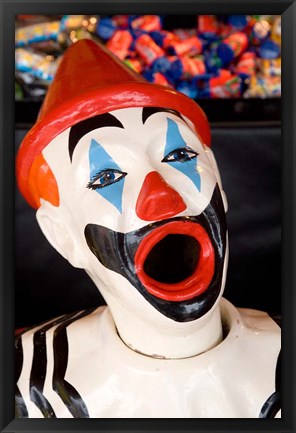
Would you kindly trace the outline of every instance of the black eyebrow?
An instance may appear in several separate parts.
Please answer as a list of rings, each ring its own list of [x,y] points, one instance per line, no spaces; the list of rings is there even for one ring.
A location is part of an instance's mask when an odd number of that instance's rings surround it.
[[[105,113],[86,119],[72,126],[70,131],[69,138],[69,156],[72,163],[73,154],[77,144],[82,137],[89,132],[95,129],[103,127],[115,127],[124,128],[121,122],[114,116],[109,113]]]
[[[168,108],[154,107],[145,107],[143,108],[142,117],[142,121],[144,125],[146,121],[146,120],[152,115],[158,112],[165,112],[170,113],[175,115],[184,121],[185,121],[182,116],[179,112],[173,109]]]

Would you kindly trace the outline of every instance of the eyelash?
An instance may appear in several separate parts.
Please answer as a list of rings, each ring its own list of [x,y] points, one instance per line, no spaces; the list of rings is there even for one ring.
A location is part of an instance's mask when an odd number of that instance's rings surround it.
[[[186,148],[181,148],[175,149],[163,158],[161,162],[179,162],[183,163],[193,159],[197,157],[198,156],[198,152],[197,152],[192,149],[188,147]],[[170,159],[172,156],[177,155],[174,159]],[[183,157],[182,155],[180,156],[183,152]]]
[[[106,169],[101,171],[87,184],[87,188],[95,190],[97,189],[101,189],[105,187],[113,184],[119,181],[124,178],[127,174],[126,172],[122,172],[116,169]],[[103,178],[107,176],[105,184],[97,184],[96,182]],[[118,174],[121,175],[116,178],[115,178],[114,174]],[[112,179],[112,175],[114,176]]]
[[[127,174],[126,172],[122,172],[116,169],[106,169],[97,173],[97,175],[87,184],[87,188],[92,190],[101,189],[113,184],[123,179]],[[183,163],[193,159],[197,157],[198,153],[190,148],[188,147],[186,148],[181,148],[175,149],[163,158],[161,162],[179,162]],[[95,183],[99,180],[105,178],[106,182],[101,184]],[[175,158],[171,159],[175,154],[176,156]],[[115,176],[116,174],[120,175],[116,178]]]

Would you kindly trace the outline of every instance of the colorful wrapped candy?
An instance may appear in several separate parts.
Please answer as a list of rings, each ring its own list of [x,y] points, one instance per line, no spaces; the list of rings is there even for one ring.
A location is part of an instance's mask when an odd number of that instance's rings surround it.
[[[135,48],[139,55],[144,61],[147,65],[151,65],[154,61],[160,57],[164,57],[165,53],[162,48],[157,45],[151,37],[147,34],[143,34],[137,38],[135,42]]]
[[[217,18],[215,15],[199,15],[197,19],[197,27],[199,35],[206,39],[212,39],[216,37],[218,33],[219,29]]]
[[[265,20],[257,20],[259,21],[255,21],[250,34],[250,42],[255,46],[260,46],[262,42],[263,42],[269,37],[271,30],[271,26],[269,22]]]
[[[184,57],[176,59],[172,64],[170,71],[176,79],[186,79],[195,77],[206,73],[206,67],[204,61],[200,58],[194,58]]]
[[[202,51],[202,43],[200,39],[196,36],[191,36],[191,37],[182,41],[180,41],[172,42],[167,48],[168,53],[172,55],[177,55],[181,56],[183,55],[194,56],[200,54]]]
[[[161,19],[160,16],[156,15],[143,15],[134,19],[131,23],[132,30],[133,29],[139,29],[145,31],[145,32],[160,31],[162,27]]]
[[[164,49],[166,49],[172,44],[179,40],[176,36],[176,35],[171,32],[161,30],[159,31],[154,31],[150,33],[150,35],[153,39],[155,43]]]
[[[161,85],[171,87],[169,82],[165,76],[165,75],[159,72],[154,72],[150,70],[145,70],[147,71],[144,71],[143,75],[148,81],[152,83]]]
[[[35,24],[17,29],[15,33],[15,41],[16,47],[23,47],[29,44],[38,42],[43,41],[52,40],[56,40],[60,29],[60,25],[61,25],[60,21],[53,21],[51,22],[46,22]]]
[[[281,82],[279,77],[263,77],[265,78],[253,76],[250,80],[249,88],[247,90],[243,95],[247,98],[258,98],[277,97],[281,97]]]
[[[27,49],[19,48],[15,50],[15,59],[16,69],[21,72],[25,72],[29,73],[33,76],[43,81],[52,81],[58,66],[60,59],[55,59],[51,56],[43,54],[37,54]]]
[[[143,63],[144,62],[140,62],[142,61],[135,58],[129,58],[125,60],[125,63],[132,69],[136,72],[140,74],[141,74],[144,68]]]
[[[282,59],[279,58],[275,59],[257,59],[257,67],[263,77],[271,77],[275,76],[280,77],[281,75],[281,60]]]
[[[244,96],[243,90],[249,87],[249,78],[255,76],[259,78],[280,77],[281,69],[280,55],[281,39],[281,16],[263,15],[197,15],[195,28],[167,30],[163,28],[165,17],[157,15],[122,15],[100,16],[66,15],[59,21],[53,21],[46,23],[37,23],[18,29],[16,33],[16,47],[30,48],[26,54],[18,55],[24,67],[25,59],[28,65],[32,63],[26,73],[31,73],[36,66],[37,58],[33,55],[54,55],[53,59],[61,55],[68,46],[83,38],[98,38],[106,44],[109,50],[137,72],[145,75],[150,81],[173,87],[193,97],[231,97]],[[54,68],[47,63],[54,63],[48,56],[43,64],[54,72]],[[264,82],[253,83],[253,90]],[[33,28],[37,29],[37,33],[31,34]],[[265,82],[270,88],[272,84]],[[277,89],[273,94],[278,94]],[[240,82],[245,84],[239,86]]]
[[[199,95],[203,97],[212,98],[236,98],[241,96],[242,92],[242,79],[236,75],[232,75],[230,71],[222,69],[221,70],[218,76],[209,78],[204,84],[204,88],[199,91]]]
[[[244,75],[248,77],[256,74],[256,54],[253,52],[248,51],[242,54],[236,66],[236,73]]]
[[[281,50],[280,46],[277,43],[270,39],[269,39],[265,41],[264,41],[258,49],[259,56],[264,59],[275,59],[279,58]]]
[[[281,17],[279,16],[277,17],[276,17],[272,25],[271,35],[271,39],[275,42],[280,46],[281,44]]]
[[[129,49],[132,43],[133,39],[129,31],[127,30],[116,30],[113,35],[108,41],[106,45],[109,50],[119,58],[123,61],[127,56],[129,52]]]
[[[221,60],[223,65],[225,66],[238,57],[247,49],[248,45],[248,39],[246,34],[242,32],[237,32],[230,35],[222,41],[219,45],[217,49],[217,55]]]

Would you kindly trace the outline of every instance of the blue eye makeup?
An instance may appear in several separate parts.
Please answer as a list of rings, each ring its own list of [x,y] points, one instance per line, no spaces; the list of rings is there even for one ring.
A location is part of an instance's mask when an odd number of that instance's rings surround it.
[[[164,159],[163,157],[162,162],[167,163],[171,166],[184,174],[192,181],[196,188],[200,191],[201,185],[201,180],[199,172],[197,168],[197,162],[198,152],[190,148],[186,143],[181,135],[177,124],[171,119],[167,119],[168,123],[166,138],[166,142],[164,154]]]
[[[188,147],[186,148],[182,148],[176,149],[171,152],[164,157],[162,161],[163,162],[186,162],[197,157],[198,153]]]
[[[93,139],[90,148],[89,153],[90,175],[90,179],[87,185],[87,188],[94,190],[111,203],[118,209],[121,214],[122,210],[122,199],[124,183],[124,179],[127,173],[122,171],[112,158],[98,142]]]
[[[107,186],[111,185],[119,181],[124,178],[127,174],[128,173],[123,172],[113,169],[107,169],[99,172],[92,181],[89,182],[87,186],[89,188],[95,190],[99,188],[103,188]]]

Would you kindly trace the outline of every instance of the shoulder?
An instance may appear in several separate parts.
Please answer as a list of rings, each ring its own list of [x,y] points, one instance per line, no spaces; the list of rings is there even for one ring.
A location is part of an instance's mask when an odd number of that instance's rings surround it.
[[[235,332],[239,329],[241,332],[246,331],[244,332],[254,333],[257,335],[265,335],[269,334],[276,335],[280,335],[281,331],[279,324],[280,322],[278,316],[274,317],[266,312],[255,309],[247,308],[242,308],[236,307],[226,299],[222,298],[220,303],[222,320],[223,324],[226,329],[226,333],[231,330],[235,330]]]
[[[221,305],[222,319],[223,317],[227,333],[223,343],[226,362],[224,362],[225,369],[231,365],[231,376],[234,380],[234,394],[236,391],[237,383],[240,382],[240,389],[248,389],[248,395],[252,395],[252,399],[254,406],[253,413],[257,413],[263,418],[271,417],[270,415],[276,413],[275,407],[268,404],[268,409],[271,408],[267,415],[266,405],[269,399],[278,396],[280,379],[281,330],[277,323],[265,312],[253,309],[245,308],[236,308],[229,301],[222,299]]]
[[[279,316],[274,317],[266,312],[254,309],[244,308],[238,308],[238,310],[246,327],[255,331],[267,332],[276,333],[280,333],[280,320]]]
[[[278,357],[281,347],[281,329],[267,313],[253,309],[239,308],[234,307],[229,301],[223,300],[222,305],[222,317],[226,323],[227,335],[222,345],[228,350],[232,350],[232,358],[240,359],[238,363],[240,366],[244,365],[244,370],[252,370],[261,371],[261,377],[266,376],[274,377],[274,373],[276,366]]]
[[[107,307],[100,307],[95,309],[82,311],[61,316],[32,328],[24,330],[17,335],[15,344],[16,350],[16,411],[17,417],[55,417],[55,407],[59,408],[60,404],[56,402],[57,396],[61,401],[69,395],[69,386],[64,378],[69,360],[69,352],[71,352],[70,356],[79,357],[81,345],[79,341],[84,340],[87,334],[94,342],[96,332],[95,323],[100,323]],[[81,403],[80,417],[86,417],[84,405]],[[79,400],[78,393],[72,390],[72,395]],[[72,347],[76,347],[74,354]]]
[[[42,323],[36,326],[24,330],[16,335],[15,345],[16,351],[16,358],[19,370],[23,370],[23,364],[28,368],[32,362],[34,367],[34,362],[39,363],[44,359],[48,360],[50,354],[54,355],[67,349],[71,345],[77,341],[79,347],[79,342],[86,337],[94,339],[96,332],[95,328],[100,326],[102,319],[107,313],[105,306],[76,312],[64,315]]]
[[[103,307],[94,308],[86,310],[78,311],[60,316],[41,323],[32,327],[24,328],[16,332],[16,342],[21,340],[24,342],[31,340],[33,337],[38,335],[42,337],[52,332],[60,332],[74,324],[78,324],[78,326],[84,327],[89,324],[94,320],[98,319],[104,311],[106,307],[102,306]]]

